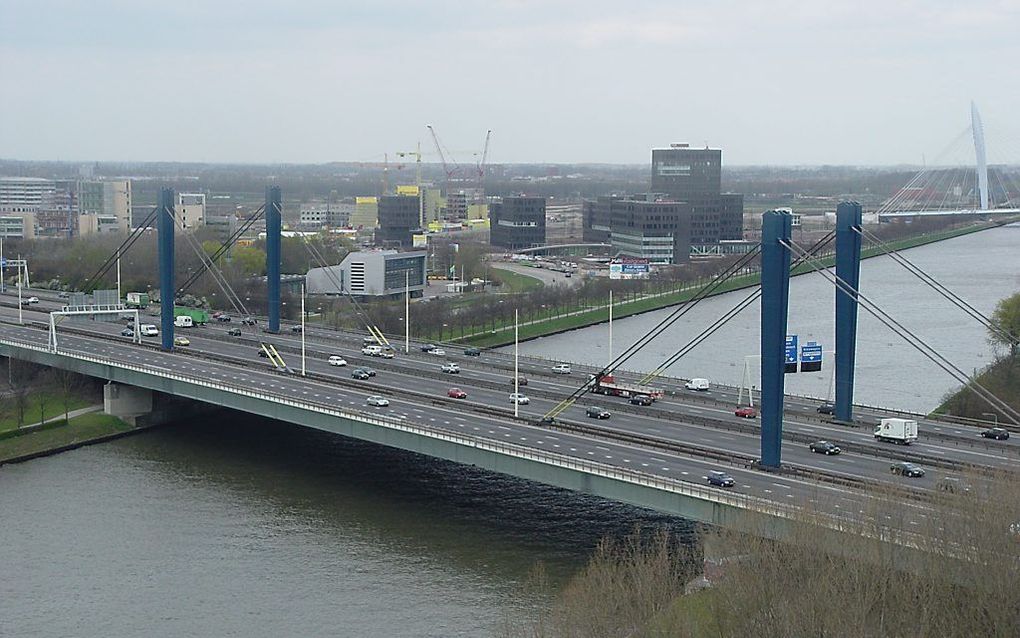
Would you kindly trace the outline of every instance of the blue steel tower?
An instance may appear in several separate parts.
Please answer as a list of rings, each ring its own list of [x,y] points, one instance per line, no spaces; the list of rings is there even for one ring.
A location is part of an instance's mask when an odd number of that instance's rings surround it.
[[[762,388],[760,408],[761,420],[761,462],[764,467],[779,468],[781,461],[781,444],[785,386],[785,348],[788,314],[790,264],[790,251],[782,242],[790,243],[792,223],[792,213],[787,210],[772,210],[764,213],[762,219],[761,264],[761,377]]]

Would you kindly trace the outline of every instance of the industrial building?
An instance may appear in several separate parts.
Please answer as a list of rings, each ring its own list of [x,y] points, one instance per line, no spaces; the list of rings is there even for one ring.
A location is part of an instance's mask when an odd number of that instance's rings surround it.
[[[413,243],[413,235],[421,233],[421,200],[416,191],[414,195],[400,194],[380,197],[378,201],[378,226],[375,236],[375,245],[390,247],[410,248]]]
[[[490,245],[515,250],[545,245],[546,241],[546,198],[518,196],[515,197],[503,197],[501,201],[489,204],[490,236]]]
[[[399,252],[395,250],[372,250],[349,253],[339,265],[312,269],[307,272],[306,285],[309,294],[341,295],[348,294],[363,298],[399,297],[409,290],[412,297],[421,297],[426,286],[426,251]]]

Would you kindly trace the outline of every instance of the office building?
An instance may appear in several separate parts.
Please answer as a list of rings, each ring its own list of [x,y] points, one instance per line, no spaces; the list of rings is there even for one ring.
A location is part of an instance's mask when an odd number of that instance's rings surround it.
[[[546,241],[546,198],[518,196],[519,197],[504,197],[500,202],[489,204],[490,242],[492,246],[515,250],[544,245]]]
[[[426,251],[399,252],[395,250],[369,250],[349,253],[339,265],[312,269],[307,272],[306,283],[308,293],[332,295],[350,294],[356,297],[369,298],[401,297],[408,289],[412,297],[421,297],[426,285]]]
[[[654,264],[680,264],[688,261],[691,247],[691,223],[690,206],[683,202],[651,196],[638,196],[634,198],[606,198],[610,213],[610,238],[613,254],[647,259]]]
[[[582,204],[582,236],[584,241],[588,243],[610,243],[611,224],[611,207],[613,201],[620,199],[620,196],[614,195],[610,196],[601,196],[593,200],[585,200]]]
[[[11,239],[34,239],[36,236],[36,222],[35,213],[31,212],[0,212],[0,238]]]
[[[356,197],[355,200],[354,210],[349,221],[351,227],[357,229],[371,230],[377,227],[378,223],[378,197]]]
[[[84,180],[78,182],[77,189],[78,216],[92,215],[104,218],[101,224],[96,225],[106,227],[110,225],[110,218],[114,218],[117,230],[121,232],[129,232],[132,211],[131,180]]]
[[[380,246],[410,248],[412,244],[412,236],[420,231],[421,227],[420,220],[420,198],[416,195],[394,195],[380,197],[378,201],[378,227],[375,234],[375,243]]]
[[[206,195],[203,193],[178,193],[175,208],[175,218],[178,230],[194,231],[197,228],[204,225],[206,221]]]

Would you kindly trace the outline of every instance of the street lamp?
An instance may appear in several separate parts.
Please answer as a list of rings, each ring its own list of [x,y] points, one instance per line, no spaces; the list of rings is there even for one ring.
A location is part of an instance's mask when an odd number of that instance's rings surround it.
[[[997,414],[995,413],[990,413],[984,412],[986,413],[982,413],[982,416],[989,416],[993,417],[994,427],[998,427],[998,421]]]

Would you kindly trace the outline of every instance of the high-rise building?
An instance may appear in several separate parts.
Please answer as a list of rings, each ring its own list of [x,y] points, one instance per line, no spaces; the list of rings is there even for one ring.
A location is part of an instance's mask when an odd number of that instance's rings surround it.
[[[103,228],[114,228],[120,232],[128,232],[130,228],[132,207],[131,184],[130,180],[83,180],[78,182],[77,191],[78,216],[89,215],[94,215],[100,218],[95,226]]]
[[[515,250],[544,245],[546,241],[546,198],[518,196],[519,197],[503,197],[501,201],[489,205],[490,233],[490,245]]]
[[[686,203],[650,195],[631,198],[608,198],[607,205],[610,212],[610,240],[614,254],[648,259],[650,263],[663,264],[680,264],[688,261],[691,247],[691,223],[690,206]]]
[[[355,198],[355,204],[353,213],[350,219],[350,226],[356,229],[374,229],[378,224],[378,198],[365,196]]]
[[[178,193],[178,196],[175,208],[175,218],[178,230],[183,230],[192,231],[199,227],[204,225],[206,220],[206,195],[203,193]]]
[[[420,230],[420,198],[416,195],[393,195],[380,197],[378,201],[378,226],[375,236],[375,244],[382,246],[390,246],[411,247],[413,242],[412,235]]]
[[[618,196],[600,196],[594,200],[585,200],[582,204],[582,223],[583,241],[591,243],[609,243],[611,232],[611,210],[612,202],[621,198]]]

